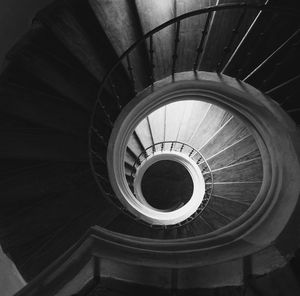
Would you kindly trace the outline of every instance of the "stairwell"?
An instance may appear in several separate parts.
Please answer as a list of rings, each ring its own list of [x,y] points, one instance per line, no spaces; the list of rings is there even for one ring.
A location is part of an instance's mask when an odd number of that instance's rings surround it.
[[[25,279],[30,282],[18,295],[99,295],[99,278],[161,289],[174,293],[183,293],[187,289],[202,289],[203,295],[243,295],[246,288],[249,295],[273,295],[271,287],[277,280],[262,284],[266,291],[253,279],[285,266],[298,247],[297,224],[299,164],[296,159],[299,152],[298,119],[299,108],[297,100],[299,75],[295,66],[299,58],[299,15],[292,3],[288,7],[281,1],[250,1],[231,4],[227,1],[192,1],[174,0],[129,1],[67,0],[54,2],[36,15],[31,28],[10,51],[0,81],[2,139],[0,147],[1,179],[0,239],[3,250],[11,257]],[[159,144],[161,152],[183,153],[202,173],[207,191],[194,217],[162,228],[159,223],[150,223],[129,209],[115,183],[119,177],[134,199],[135,189],[130,189],[135,164],[144,151]],[[202,90],[197,99],[176,98],[162,104],[163,96],[182,89],[186,85]],[[288,268],[284,271],[291,288],[291,295],[297,295],[298,287]],[[91,290],[79,290],[90,282]],[[209,99],[209,92],[217,93]]]

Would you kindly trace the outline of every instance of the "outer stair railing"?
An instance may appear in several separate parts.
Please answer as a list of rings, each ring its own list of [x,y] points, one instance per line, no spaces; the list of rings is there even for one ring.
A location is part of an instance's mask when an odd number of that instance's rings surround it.
[[[238,40],[239,33],[241,29],[249,11],[257,12],[257,17],[261,12],[272,13],[279,13],[285,17],[292,17],[297,16],[298,12],[294,10],[276,7],[267,4],[261,5],[242,3],[236,3],[232,4],[228,4],[212,6],[187,13],[174,18],[166,22],[147,33],[141,39],[137,41],[123,53],[115,64],[105,76],[101,84],[91,119],[91,124],[89,132],[89,140],[90,162],[93,173],[98,184],[103,194],[110,201],[129,215],[131,215],[117,198],[110,183],[107,166],[106,152],[110,134],[114,125],[115,118],[110,111],[112,107],[118,110],[117,115],[127,103],[134,98],[137,93],[148,87],[151,91],[155,91],[155,82],[161,77],[157,77],[158,59],[157,39],[160,32],[167,28],[174,28],[173,48],[168,69],[163,73],[164,77],[170,76],[175,82],[182,56],[178,53],[180,41],[180,34],[183,21],[193,17],[200,16],[205,18],[204,26],[198,41],[198,45],[195,49],[193,58],[194,62],[190,70],[194,72],[196,78],[205,51],[205,47],[208,39],[213,19],[217,13],[224,11],[240,11],[230,37],[220,56],[215,62],[214,71],[221,74],[226,70],[229,64],[243,44],[252,27],[256,20],[256,17],[242,38]],[[148,63],[148,67],[145,71],[145,77],[142,79],[138,77],[135,71],[133,60],[138,51],[144,53],[144,58]],[[284,44],[277,49],[264,61],[248,74],[244,77],[247,79],[254,75],[257,71],[272,59],[273,55],[280,53],[287,46],[292,46],[292,42],[299,32],[298,29]],[[121,72],[128,84],[128,89],[124,91],[124,87],[120,85],[120,81],[116,78]],[[106,99],[108,93],[113,99],[113,101]],[[243,73],[242,69],[238,69],[237,73]],[[247,56],[251,56],[251,48],[250,50]],[[138,161],[143,156],[139,156]],[[236,78],[243,78],[239,76]]]

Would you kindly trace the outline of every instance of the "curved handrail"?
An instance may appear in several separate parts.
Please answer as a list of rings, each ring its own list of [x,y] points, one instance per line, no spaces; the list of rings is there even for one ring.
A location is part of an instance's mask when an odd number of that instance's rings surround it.
[[[94,126],[94,124],[97,112],[97,107],[102,108],[107,125],[111,128],[113,127],[113,123],[108,112],[107,111],[105,105],[101,101],[101,96],[106,85],[110,81],[110,77],[118,67],[130,53],[148,38],[150,38],[150,57],[152,68],[151,80],[154,85],[153,68],[153,50],[151,46],[153,46],[153,36],[154,34],[171,25],[193,16],[224,10],[237,9],[251,9],[255,10],[276,9],[265,5],[259,5],[243,3],[235,3],[233,4],[224,4],[212,6],[183,14],[165,22],[147,33],[134,43],[123,53],[112,67],[106,74],[102,80],[92,114],[89,134],[89,155],[90,165],[97,182],[99,185],[105,196],[113,196],[113,190],[103,190],[103,185],[104,185],[110,189],[108,175],[103,176],[97,175],[93,162],[93,158],[95,154],[92,145],[92,138],[94,134],[106,148],[107,146],[108,139],[105,139],[97,130]],[[117,97],[115,97],[118,106],[121,107]],[[288,10],[283,10],[289,13],[294,13],[294,11]],[[106,184],[100,184],[98,178],[102,179],[101,182]],[[105,156],[103,159],[105,165]],[[174,67],[172,67],[172,71],[174,71]],[[127,62],[129,62],[128,58]],[[130,65],[129,69],[131,69]]]
[[[131,264],[141,264],[142,261],[145,266],[165,267],[175,268],[196,266],[200,264],[205,265],[236,259],[250,254],[261,249],[265,246],[265,240],[261,236],[256,226],[249,235],[249,227],[242,222],[235,230],[235,235],[244,235],[243,239],[233,241],[233,233],[229,233],[221,237],[216,241],[209,241],[214,238],[210,235],[201,241],[196,237],[192,237],[182,243],[175,241],[152,240],[118,234],[109,231],[98,227],[91,229],[86,236],[58,260],[54,263],[29,285],[25,287],[24,292],[17,293],[17,295],[23,295],[28,291],[32,291],[32,295],[36,295],[37,290],[40,295],[47,295],[53,286],[57,288],[57,281],[61,287],[70,277],[65,274],[76,275],[79,264],[82,266],[89,261],[92,256],[108,258],[114,260],[118,260]],[[290,155],[295,152],[291,147],[289,137],[292,129],[285,128],[282,133],[285,155]],[[274,243],[274,230],[271,224],[264,221],[265,223],[263,231],[259,229],[263,236],[270,236],[269,241]],[[280,157],[274,158],[276,168],[282,169],[282,175],[288,171]],[[263,210],[267,210],[267,203],[264,203],[262,211],[253,217],[253,221],[261,220]],[[277,118],[269,116],[268,127],[276,126],[276,122]],[[273,222],[279,217],[273,209]],[[284,197],[289,197],[291,194],[286,194],[281,197],[285,204],[287,203]],[[270,151],[275,154],[279,154],[277,147]],[[107,74],[103,81],[102,87],[112,71]],[[272,130],[268,131],[265,134],[273,135]],[[261,130],[269,129],[262,124]],[[82,259],[78,264],[78,258]],[[279,208],[280,204],[275,206]],[[120,60],[116,65],[120,64]],[[286,168],[284,172],[282,168]],[[135,260],[138,256],[139,260]]]
[[[106,74],[103,79],[101,83],[100,89],[98,94],[101,93],[101,89],[111,74],[121,63],[124,58],[139,45],[149,37],[153,35],[157,32],[177,22],[190,17],[206,13],[211,12],[222,10],[235,9],[239,9],[243,8],[257,10],[269,10],[280,11],[280,13],[287,14],[296,15],[300,13],[300,11],[278,7],[274,7],[264,4],[259,5],[253,4],[248,4],[244,2],[244,3],[225,4],[221,4],[207,7],[202,9],[196,10],[183,14],[165,22],[147,33],[137,41],[132,44],[119,58],[118,60]]]
[[[153,155],[158,151],[155,147],[160,147],[160,151],[168,151],[164,148],[166,144],[171,144],[169,152],[179,152],[183,154],[187,154],[190,159],[199,167],[203,175],[205,182],[205,195],[201,203],[195,213],[185,220],[179,223],[171,225],[161,225],[163,226],[148,224],[150,227],[161,228],[167,229],[179,227],[191,222],[199,216],[208,204],[213,192],[213,176],[212,171],[208,163],[205,158],[199,150],[195,148],[188,144],[184,143],[180,141],[161,141],[153,144],[148,147],[141,152],[137,158],[132,166],[131,173],[130,177],[132,182],[134,179],[134,173],[136,169],[136,165],[139,166],[150,156],[146,151],[151,150]],[[184,147],[188,147],[190,150],[188,154],[183,152]],[[129,187],[134,195],[134,190],[128,182]],[[176,144],[179,144],[180,148],[179,150],[176,150]],[[194,159],[195,155],[198,155],[196,162]],[[142,156],[145,156],[144,160],[140,161]]]
[[[188,144],[180,141],[174,141],[168,140],[170,141],[163,141],[157,142],[151,145],[146,148],[138,155],[136,160],[132,166],[134,168],[139,162],[139,158],[140,160],[141,156],[145,155],[146,151],[151,150],[154,152],[156,151],[155,147],[158,146],[162,146],[162,147],[166,144],[171,144],[170,151],[177,151],[174,149],[174,145],[178,144],[182,146],[182,149],[180,149],[180,152],[182,152],[185,146],[191,149],[192,152],[195,152],[200,155],[201,158],[206,165],[209,171],[211,172],[211,169],[205,158],[200,151]],[[190,157],[193,155],[191,154],[188,156]],[[164,148],[163,151],[165,151]]]
[[[244,3],[238,4],[227,4],[223,5],[213,6],[203,9],[193,11],[168,21],[149,32],[131,46],[122,54],[118,60],[114,65],[107,73],[103,79],[101,83],[97,98],[91,119],[91,124],[90,133],[93,134],[93,125],[98,103],[101,108],[101,95],[103,91],[104,87],[110,76],[117,68],[121,64],[125,57],[129,55],[136,47],[148,38],[152,36],[164,28],[177,22],[189,17],[202,14],[221,10],[230,9],[243,9],[264,10],[269,10],[280,11],[280,13],[290,14],[294,15],[298,13],[298,11],[288,9],[284,9],[277,7],[271,7],[268,5],[252,5]],[[90,155],[90,161],[92,169],[97,181],[101,189],[101,182],[97,178],[94,167],[93,162],[91,139],[91,135],[89,139]],[[109,184],[108,174],[107,173],[104,177]],[[114,123],[110,122],[112,127]],[[107,142],[103,144],[107,145]]]
[[[300,11],[281,7],[271,6],[268,4],[248,4],[244,2],[242,3],[220,4],[196,10],[183,14],[163,23],[157,27],[148,32],[135,42],[126,50],[124,52],[105,75],[102,80],[100,84],[99,89],[92,113],[91,117],[90,130],[90,134],[94,133],[93,132],[93,124],[98,104],[102,109],[107,120],[107,124],[111,127],[113,127],[113,123],[108,112],[107,113],[106,108],[101,101],[101,96],[103,92],[105,85],[110,81],[110,77],[115,70],[123,63],[126,57],[129,71],[129,76],[132,76],[132,81],[134,81],[132,72],[132,68],[130,65],[129,54],[140,45],[148,38],[150,38],[150,47],[151,47],[153,42],[153,35],[158,32],[167,27],[173,24],[180,24],[180,21],[198,15],[220,11],[225,10],[235,9],[239,9],[265,11],[280,11],[281,14],[293,15],[294,16],[300,13]],[[150,48],[150,56],[150,60],[153,60],[153,55],[151,59],[151,53],[152,49]],[[91,141],[89,136],[89,146],[91,151]],[[121,107],[119,103],[116,97],[118,107]],[[154,83],[154,79],[152,79],[152,86]],[[149,78],[153,77],[153,73]],[[89,159],[92,159],[91,154]],[[90,162],[92,167],[93,167],[92,162]],[[171,75],[174,75],[173,71]],[[176,53],[174,56],[176,57]],[[196,70],[194,67],[194,71]]]

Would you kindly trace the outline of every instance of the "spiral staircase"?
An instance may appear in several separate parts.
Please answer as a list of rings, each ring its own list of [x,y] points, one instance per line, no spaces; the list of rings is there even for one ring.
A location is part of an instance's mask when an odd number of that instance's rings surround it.
[[[17,295],[124,295],[135,293],[168,295],[299,295],[299,259],[296,252],[299,246],[299,131],[299,69],[299,12],[296,1],[252,1],[240,2],[197,0],[105,1],[59,0],[37,13],[30,29],[9,52],[0,79],[2,138],[0,149],[1,159],[0,239],[3,250],[13,261],[28,283]]]

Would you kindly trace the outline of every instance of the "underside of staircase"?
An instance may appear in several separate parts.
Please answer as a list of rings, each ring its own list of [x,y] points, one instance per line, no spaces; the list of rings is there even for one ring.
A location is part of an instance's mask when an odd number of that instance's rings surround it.
[[[300,19],[296,1],[264,0],[233,1],[221,0],[117,0],[59,0],[37,13],[30,29],[7,54],[4,68],[0,77],[0,118],[1,122],[0,169],[0,241],[2,249],[12,260],[28,284],[18,295],[128,295],[132,293],[171,295],[299,295],[300,265],[297,251],[299,240],[299,207],[296,184],[299,177],[299,127],[300,123],[299,78]],[[269,209],[261,196],[266,187],[276,187],[274,179],[266,186],[268,174],[284,162],[290,169],[278,199],[291,195],[285,200],[290,212],[274,229],[282,228],[274,241],[258,246],[255,238],[243,241],[236,252],[255,246],[249,254],[235,258],[234,249],[222,252],[222,247],[236,242],[235,232],[249,217],[255,208],[264,207],[264,215]],[[193,190],[188,191],[189,176],[182,178],[189,166],[173,165],[188,162],[202,177],[203,196],[191,215],[165,220],[141,213],[129,203],[135,198],[152,205],[153,211],[178,211],[186,205]],[[71,287],[46,277],[71,259],[90,276],[79,276],[78,284]],[[184,83],[187,87],[186,95],[160,103],[168,92],[176,94]],[[194,99],[188,91],[204,84],[205,92]],[[119,177],[122,183],[131,199],[127,199],[115,188]],[[184,253],[182,261],[172,262],[172,252]],[[270,145],[276,153],[278,165],[270,166],[275,156],[267,154]],[[139,109],[146,110],[139,119],[130,118],[132,112]],[[219,235],[218,245],[213,245],[209,240]],[[224,87],[224,101],[213,93],[222,92]],[[249,229],[239,232],[239,238],[253,230]],[[239,100],[234,97],[243,92],[247,94]],[[73,270],[69,265],[57,273]],[[106,249],[119,255],[117,261]],[[124,152],[119,159],[116,155],[119,148]],[[36,288],[42,281],[46,290]],[[113,171],[113,164],[118,161],[120,165]],[[254,128],[253,121],[258,121],[259,128]],[[59,294],[57,286],[66,289]],[[195,255],[201,249],[201,259]],[[261,233],[261,237],[274,235]]]

